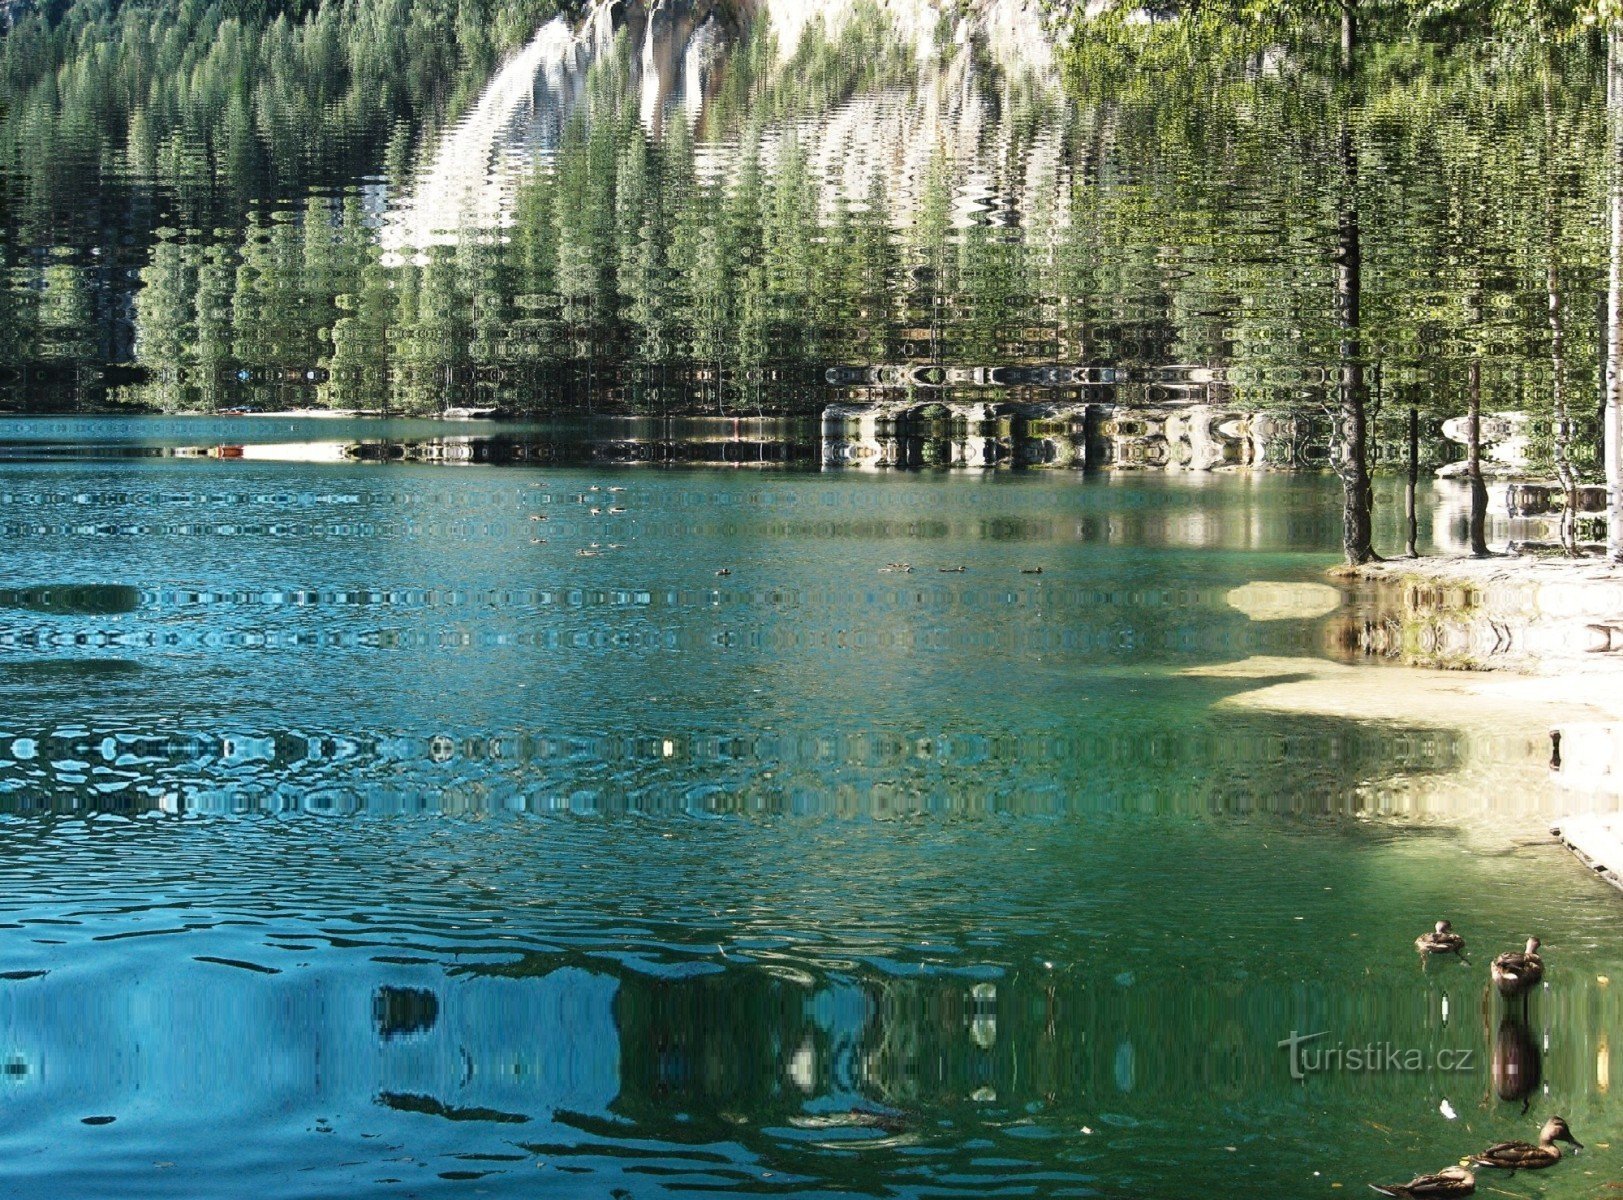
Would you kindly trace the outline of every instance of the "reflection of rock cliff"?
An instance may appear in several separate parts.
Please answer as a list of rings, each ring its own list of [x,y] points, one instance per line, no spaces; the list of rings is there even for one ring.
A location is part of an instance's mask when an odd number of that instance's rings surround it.
[[[761,151],[770,161],[792,137],[830,193],[861,200],[876,178],[883,178],[899,223],[914,211],[932,163],[940,156],[974,168],[953,204],[958,223],[1031,208],[1035,188],[1054,189],[1059,171],[1057,122],[1030,129],[1032,114],[1059,102],[1049,44],[1036,0],[830,0],[750,0],[738,5],[708,0],[595,0],[578,24],[558,16],[500,68],[469,113],[443,134],[410,193],[397,203],[382,232],[384,248],[398,253],[454,240],[461,230],[497,228],[507,222],[517,181],[556,150],[565,127],[587,105],[587,75],[624,36],[628,52],[627,101],[655,135],[674,119],[698,125],[735,48],[769,26],[782,64],[807,39],[835,40],[854,19],[877,16],[891,29],[898,53],[913,64],[913,86],[857,94],[827,110],[763,129]],[[727,173],[738,152],[736,138],[702,147],[707,169]],[[1024,101],[1020,133],[1009,113],[1016,88]],[[1030,153],[1008,153],[1016,136]]]
[[[1302,468],[1326,464],[1329,437],[1323,423],[1302,415],[1236,412],[1203,405],[1160,408],[1131,408],[1081,403],[1020,404],[896,401],[829,407],[822,418],[824,467],[901,468],[925,466],[974,467],[1017,466],[1068,468],[1163,469],[1206,471],[1236,468]]]

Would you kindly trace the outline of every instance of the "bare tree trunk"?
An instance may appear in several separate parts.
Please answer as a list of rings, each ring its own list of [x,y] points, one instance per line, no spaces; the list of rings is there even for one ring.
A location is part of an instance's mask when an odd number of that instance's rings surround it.
[[[1610,212],[1610,243],[1607,314],[1604,428],[1604,453],[1607,494],[1608,533],[1607,556],[1612,563],[1623,563],[1623,27],[1613,24],[1608,43],[1608,78],[1607,99],[1611,141]]]
[[[1563,506],[1560,517],[1559,538],[1564,552],[1574,557],[1577,553],[1577,515],[1578,497],[1577,476],[1570,459],[1571,427],[1566,399],[1563,306],[1556,255],[1557,237],[1552,233],[1550,248],[1551,260],[1547,267],[1547,291],[1551,336],[1553,464],[1563,495]]]
[[[1485,524],[1488,496],[1481,468],[1481,370],[1479,360],[1473,360],[1468,366],[1468,443],[1467,476],[1470,488],[1469,533],[1470,553],[1475,557],[1488,557],[1490,553],[1486,543]]]
[[[1357,21],[1356,0],[1342,0],[1341,13],[1341,49],[1342,67],[1344,71],[1350,71],[1354,66],[1357,42]]]
[[[1411,558],[1419,558],[1417,546],[1418,540],[1417,501],[1419,432],[1418,411],[1412,403],[1408,410],[1407,476],[1405,490],[1406,555]]]
[[[1338,222],[1335,297],[1336,321],[1342,332],[1339,348],[1340,367],[1338,389],[1337,433],[1341,452],[1338,470],[1344,490],[1343,549],[1348,565],[1359,565],[1379,559],[1372,546],[1372,488],[1368,465],[1368,383],[1361,357],[1361,242],[1357,207],[1358,161],[1351,129],[1344,115],[1340,133],[1340,151],[1345,205]]]
[[[1577,555],[1577,477],[1570,459],[1571,431],[1565,387],[1564,303],[1561,289],[1559,249],[1561,242],[1560,212],[1549,171],[1555,150],[1554,114],[1550,63],[1546,62],[1543,71],[1543,91],[1546,174],[1545,187],[1546,241],[1546,283],[1552,376],[1551,389],[1553,447],[1552,452],[1554,470],[1563,493],[1563,505],[1559,519],[1558,538],[1563,549],[1569,556]]]

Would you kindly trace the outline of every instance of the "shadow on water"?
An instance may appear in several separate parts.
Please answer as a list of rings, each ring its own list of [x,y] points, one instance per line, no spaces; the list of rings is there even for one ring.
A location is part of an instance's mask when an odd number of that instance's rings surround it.
[[[106,680],[122,680],[126,677],[140,674],[144,669],[140,663],[128,660],[107,658],[26,660],[0,657],[0,675],[8,675],[25,680],[35,686],[57,683],[70,684]]]
[[[141,605],[141,591],[133,586],[100,584],[59,584],[0,589],[0,608],[58,615],[100,616],[134,612]]]

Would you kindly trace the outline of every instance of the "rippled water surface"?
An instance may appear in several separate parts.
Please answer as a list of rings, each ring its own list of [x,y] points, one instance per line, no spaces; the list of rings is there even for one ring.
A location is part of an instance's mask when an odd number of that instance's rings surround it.
[[[1615,894],[1549,841],[1545,728],[1499,730],[1417,703],[1398,721],[1337,718],[1333,683],[1285,713],[1241,702],[1260,680],[1200,671],[1264,658],[1263,682],[1310,681],[1357,642],[1357,614],[1323,583],[1343,544],[1344,472],[1356,522],[1371,469],[1376,549],[1401,549],[1402,482],[1418,476],[1419,548],[1592,541],[1598,458],[1612,151],[1601,37],[1464,36],[1446,19],[1399,27],[1372,4],[1356,55],[1314,22],[1265,43],[1073,38],[1037,0],[590,0],[0,1],[0,1197],[660,1196],[1329,1196],[1439,1168],[1560,1110],[1589,1149],[1576,1165],[1502,1181],[1501,1195],[1591,1198],[1613,1177],[1609,1047],[1623,974]],[[1487,994],[1484,961],[1535,932],[1545,940],[1550,986],[1523,1011]],[[1413,937],[1446,916],[1469,938],[1471,962],[1417,962]],[[1342,665],[1348,691],[1396,691],[1398,675]],[[1502,479],[1541,483],[1512,506]]]
[[[1192,1194],[1316,1195],[1437,1166],[1561,1109],[1605,1170],[1613,975],[1623,954],[1606,889],[1540,836],[1536,817],[1396,819],[1366,815],[1384,781],[1448,773],[1464,751],[1455,734],[1214,708],[1244,682],[1184,677],[1183,669],[1257,654],[1318,655],[1327,619],[1251,622],[1224,599],[1237,584],[1317,579],[1338,537],[1339,488],[1324,476],[886,475],[51,457],[46,429],[0,483],[7,563],[0,601],[0,1167],[8,1194],[201,1196],[377,1194]],[[1465,1070],[1324,1071],[1294,1083],[1280,1040],[1295,1032],[1469,1056]],[[1554,984],[1521,1025],[1485,994],[1482,958],[1535,930],[1546,939]],[[1410,940],[1438,914],[1450,914],[1476,947],[1474,965],[1417,963]],[[1592,1176],[1564,1172],[1542,1194],[1585,1196]],[[187,440],[173,422],[150,427],[152,445]]]

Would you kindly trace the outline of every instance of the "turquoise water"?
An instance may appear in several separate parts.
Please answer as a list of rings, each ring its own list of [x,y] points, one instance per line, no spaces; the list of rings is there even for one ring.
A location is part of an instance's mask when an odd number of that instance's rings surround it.
[[[653,1195],[1327,1195],[1437,1167],[1561,1111],[1590,1150],[1574,1163],[1509,1182],[1516,1195],[1588,1196],[1610,1172],[1609,1044],[1623,968],[1614,894],[1540,837],[1538,819],[1377,818],[1369,789],[1455,768],[1465,748],[1421,715],[1404,728],[1216,708],[1243,683],[1182,676],[1182,670],[1256,655],[1320,655],[1327,620],[1250,622],[1223,599],[1239,583],[1321,579],[1339,537],[1340,488],[1332,476],[969,475],[324,463],[127,457],[131,446],[250,440],[169,423],[119,426],[117,455],[10,440],[0,501],[0,1185],[15,1196]],[[1295,1032],[1425,1053],[1426,1070],[1325,1070],[1295,1082],[1280,1041]],[[1485,990],[1485,960],[1534,931],[1545,939],[1551,986],[1517,1025]],[[1471,940],[1473,965],[1416,963],[1413,936],[1445,915]],[[1504,1067],[1538,1064],[1526,1114]],[[1470,1052],[1466,1070],[1438,1069],[1436,1051]]]

